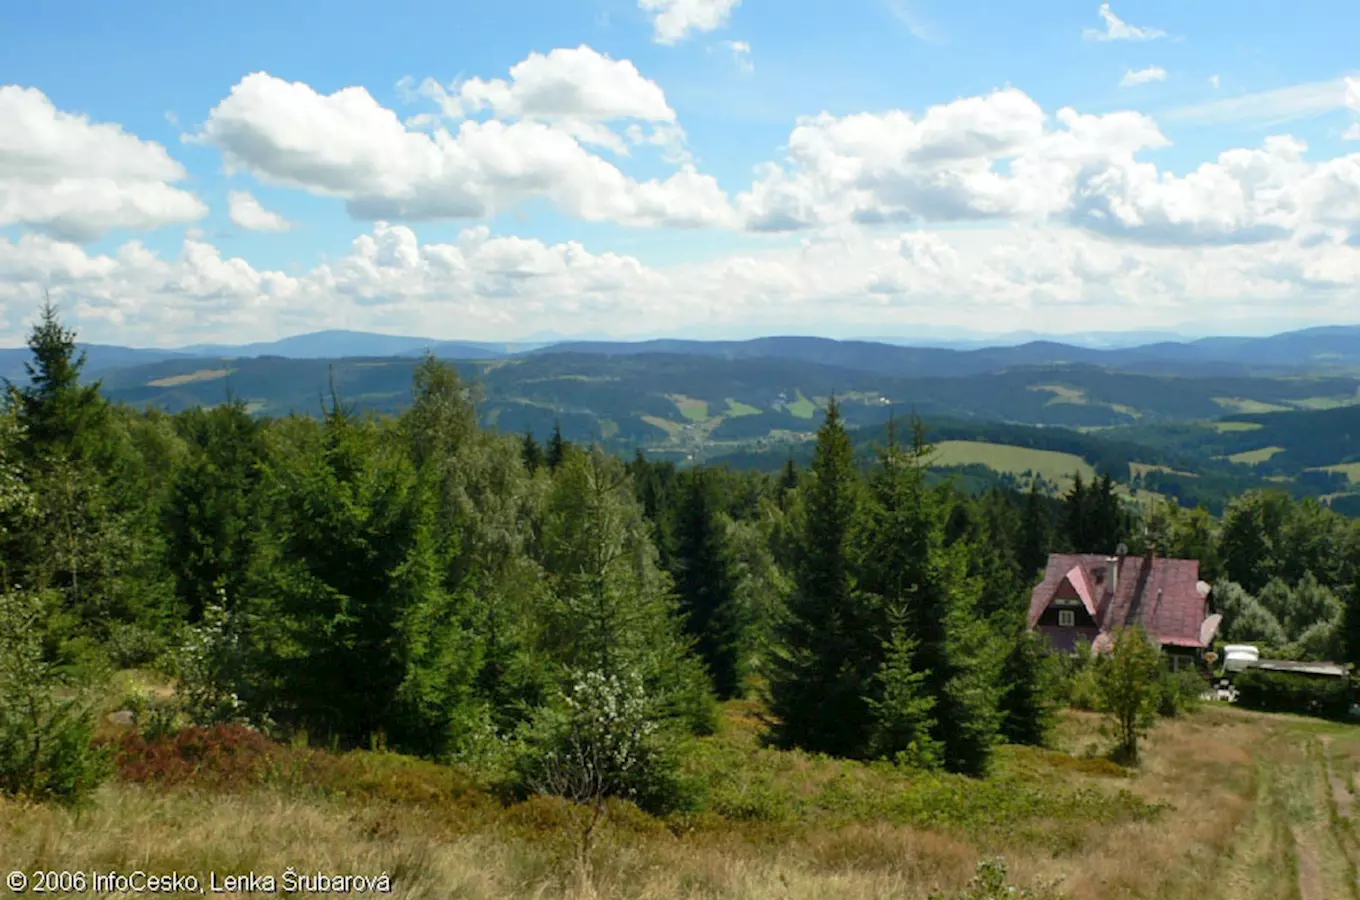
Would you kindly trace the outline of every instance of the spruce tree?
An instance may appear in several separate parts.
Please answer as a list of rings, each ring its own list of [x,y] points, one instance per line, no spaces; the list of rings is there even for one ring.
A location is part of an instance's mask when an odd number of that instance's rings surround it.
[[[1008,743],[1043,746],[1049,743],[1056,722],[1057,708],[1055,698],[1057,683],[1056,660],[1041,636],[1028,631],[1026,614],[1019,612],[1020,604],[1016,603],[1017,612],[1012,618],[1011,627],[1001,634],[1009,646],[1001,668],[1000,733]]]
[[[876,474],[874,519],[865,544],[864,572],[866,584],[884,607],[902,609],[902,626],[914,644],[913,672],[921,673],[920,690],[934,700],[932,740],[939,744],[941,762],[950,770],[979,775],[987,770],[999,720],[994,697],[997,686],[993,637],[978,608],[979,584],[968,572],[969,544],[963,540],[948,548],[945,542],[945,526],[949,513],[942,494],[926,488],[926,475],[932,450],[926,442],[923,423],[914,421],[911,447],[898,451],[891,443]]]
[[[188,445],[188,457],[175,474],[163,515],[166,542],[165,557],[175,583],[175,593],[192,623],[201,620],[204,609],[224,592],[230,604],[242,595],[253,563],[259,532],[257,490],[266,450],[260,427],[239,400],[208,410],[196,409],[183,414],[179,425]]]
[[[1064,535],[1068,549],[1077,553],[1088,553],[1094,551],[1088,529],[1090,520],[1090,498],[1080,472],[1074,474],[1072,487],[1064,498],[1063,521]]]
[[[545,463],[544,451],[534,437],[532,430],[526,432],[522,440],[521,453],[521,460],[526,470],[531,474],[536,473]]]
[[[563,437],[559,421],[555,421],[553,432],[547,447],[546,462],[550,470],[556,472],[564,460],[567,444]]]
[[[863,755],[870,717],[865,695],[865,661],[860,649],[875,636],[860,629],[854,564],[862,503],[862,484],[854,463],[852,442],[841,420],[838,403],[832,398],[821,427],[806,489],[806,511],[800,538],[801,551],[795,572],[795,587],[777,629],[777,640],[770,662],[769,685],[771,709],[778,720],[778,737],[786,744],[842,756]]]
[[[1050,550],[1052,537],[1052,527],[1047,499],[1039,490],[1037,481],[1032,481],[1026,496],[1022,513],[1021,528],[1017,549],[1018,563],[1023,573],[1030,579],[1045,568]]]
[[[675,551],[671,560],[676,592],[688,634],[693,638],[696,651],[708,670],[717,696],[722,700],[740,696],[744,687],[746,672],[748,615],[738,607],[735,584],[716,507],[715,489],[709,473],[701,469],[693,472],[685,480],[675,533]]]

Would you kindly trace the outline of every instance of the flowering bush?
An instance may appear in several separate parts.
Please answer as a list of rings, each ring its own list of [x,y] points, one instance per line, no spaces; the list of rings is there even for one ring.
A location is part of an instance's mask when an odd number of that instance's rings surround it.
[[[635,674],[607,675],[596,670],[575,674],[558,703],[542,708],[522,731],[513,776],[520,793],[561,796],[582,804],[601,804],[607,796],[628,799],[651,811],[666,811],[683,803],[677,760],[661,730],[642,682]]]

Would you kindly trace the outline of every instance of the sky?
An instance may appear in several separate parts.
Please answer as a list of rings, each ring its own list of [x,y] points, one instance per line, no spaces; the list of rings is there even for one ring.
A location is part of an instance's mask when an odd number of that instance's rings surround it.
[[[511,340],[561,336],[738,338],[778,333],[846,337],[1157,330],[1238,335],[1360,320],[1360,5],[1350,0],[1145,0],[952,3],[930,0],[508,0],[495,3],[285,0],[214,3],[54,1],[7,5],[0,30],[0,345],[21,344],[46,291],[83,341],[141,346],[266,340],[331,328],[470,340]]]

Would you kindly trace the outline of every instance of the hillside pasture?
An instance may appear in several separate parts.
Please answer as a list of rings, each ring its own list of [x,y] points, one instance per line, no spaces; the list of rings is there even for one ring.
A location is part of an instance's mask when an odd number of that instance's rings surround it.
[[[796,398],[793,402],[787,403],[785,407],[790,414],[801,419],[812,419],[817,411],[817,406],[812,400],[803,395],[802,390],[796,391]]]
[[[161,388],[177,387],[189,384],[215,381],[229,376],[234,370],[230,368],[222,368],[220,369],[201,369],[193,372],[160,378],[146,382],[147,386]]]
[[[1254,466],[1267,461],[1277,454],[1286,449],[1278,446],[1270,446],[1228,455],[1226,459],[1237,464]]]
[[[1237,413],[1251,414],[1289,411],[1291,407],[1274,403],[1264,402],[1254,399],[1238,397],[1212,397],[1213,401],[1222,407]]]
[[[1211,423],[1214,430],[1220,434],[1245,432],[1259,430],[1264,427],[1261,423],[1253,422],[1223,421]]]
[[[1319,471],[1340,473],[1346,475],[1349,480],[1352,484],[1360,484],[1360,462],[1351,462],[1332,465],[1328,466],[1312,467],[1308,471]]]
[[[1065,486],[1071,483],[1074,474],[1079,472],[1084,480],[1096,478],[1096,472],[1090,464],[1075,454],[987,442],[947,440],[934,445],[932,466],[947,467],[980,464],[999,472],[1018,475],[1029,471]]]
[[[757,407],[744,403],[729,397],[726,400],[726,408],[722,415],[726,418],[735,418],[761,414],[761,410]]]
[[[682,416],[690,422],[703,422],[709,418],[709,406],[707,401],[677,394],[667,396],[671,401],[675,403]]]

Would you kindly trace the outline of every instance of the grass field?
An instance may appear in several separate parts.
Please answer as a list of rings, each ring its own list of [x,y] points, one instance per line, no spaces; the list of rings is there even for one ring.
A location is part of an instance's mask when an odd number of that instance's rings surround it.
[[[1066,487],[1071,481],[1074,473],[1080,472],[1083,478],[1088,480],[1095,477],[1095,471],[1089,463],[1074,454],[984,442],[968,441],[944,441],[936,444],[932,464],[938,466],[957,466],[980,464],[999,472],[1009,472],[1018,475],[1028,470]]]
[[[1352,484],[1360,484],[1360,462],[1353,462],[1320,467],[1314,470],[1340,473],[1346,475]]]
[[[726,705],[720,732],[692,747],[688,773],[708,786],[708,810],[657,820],[624,803],[612,804],[587,853],[579,852],[584,810],[545,797],[507,806],[486,792],[472,773],[386,753],[357,752],[329,758],[327,766],[273,772],[266,778],[217,783],[199,773],[183,784],[110,782],[80,814],[0,798],[0,862],[9,870],[85,870],[196,874],[206,885],[210,873],[281,873],[290,866],[307,873],[390,875],[393,898],[656,900],[740,897],[749,900],[923,900],[933,889],[958,890],[983,856],[1002,855],[1018,884],[1055,880],[1067,900],[1151,898],[1162,900],[1337,900],[1355,897],[1357,844],[1353,810],[1360,759],[1360,732],[1351,727],[1215,707],[1159,724],[1144,742],[1141,768],[1125,770],[1098,756],[1109,744],[1093,714],[1065,713],[1053,750],[1001,746],[992,775],[983,781],[765,749],[760,707],[739,700]]]
[[[692,422],[701,422],[709,419],[708,402],[681,395],[672,395],[668,398],[675,403],[683,417]]]
[[[732,418],[761,414],[760,408],[743,403],[732,398],[726,398],[726,403],[727,407],[723,414],[725,417]]]
[[[1293,401],[1294,405],[1300,408],[1316,410],[1331,409],[1354,405],[1360,402],[1360,398],[1355,395],[1348,396],[1320,397],[1305,398],[1300,400]]]
[[[235,369],[203,369],[190,373],[162,378],[147,382],[149,387],[173,387],[193,383],[212,381],[227,377]]]
[[[817,410],[817,406],[814,402],[803,395],[801,391],[796,391],[796,400],[786,406],[789,413],[798,418],[809,419],[813,418]]]
[[[1250,422],[1243,422],[1224,421],[1212,423],[1214,428],[1219,433],[1228,433],[1252,431],[1261,429],[1263,427],[1260,423]]]
[[[1268,460],[1278,453],[1283,452],[1285,448],[1275,446],[1271,446],[1229,455],[1227,459],[1233,462],[1246,465],[1256,465]]]
[[[679,436],[682,431],[683,426],[678,423],[668,420],[653,416],[643,416],[642,420],[647,423],[664,431],[669,439],[674,439]]]
[[[1195,473],[1181,471],[1162,465],[1147,464],[1131,462],[1130,467],[1131,475],[1137,477],[1145,475],[1152,472],[1158,472],[1183,476],[1186,477],[1197,477]]]
[[[1238,413],[1251,414],[1284,411],[1288,411],[1291,407],[1259,401],[1247,398],[1216,397],[1212,399],[1221,406]]]

